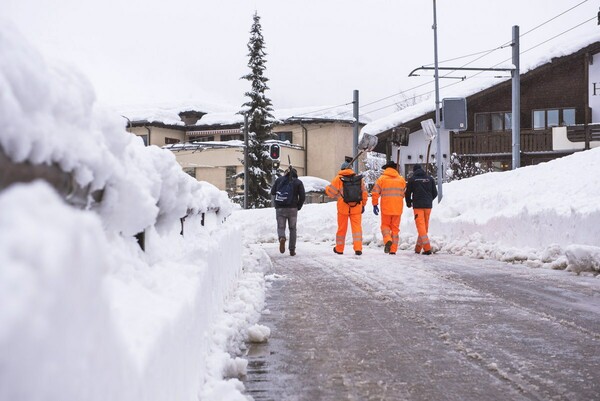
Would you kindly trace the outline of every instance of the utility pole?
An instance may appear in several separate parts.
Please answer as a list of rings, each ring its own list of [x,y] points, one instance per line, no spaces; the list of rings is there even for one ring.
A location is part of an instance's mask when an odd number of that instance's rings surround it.
[[[248,154],[248,115],[246,112],[244,115],[244,175],[244,198],[243,205],[244,209],[248,209],[248,173],[249,175],[248,162],[249,159]]]
[[[359,125],[359,91],[354,89],[353,94],[353,114],[354,118],[353,131],[353,157],[356,158],[353,169],[358,174],[358,161],[357,157],[358,147]]]
[[[441,146],[441,139],[439,134],[440,124],[439,79],[438,74],[439,70],[445,70],[458,71],[462,70],[471,71],[510,71],[512,79],[512,168],[515,169],[520,167],[520,71],[519,67],[520,63],[519,32],[519,26],[513,26],[512,37],[512,62],[515,67],[507,68],[485,68],[463,67],[438,67],[437,44],[436,2],[437,0],[433,0],[434,8],[434,36],[435,68],[423,66],[417,68],[410,72],[408,76],[418,76],[415,72],[419,70],[435,70],[435,87],[436,119],[435,123],[437,130],[437,138],[436,142],[437,148],[436,154],[438,170],[438,203],[442,198],[442,167]],[[442,77],[445,78],[453,78],[451,77]]]
[[[514,70],[512,72],[512,150],[512,170],[516,169],[520,167],[520,72],[519,65],[520,61],[519,54],[520,50],[519,41],[519,26],[513,26],[512,37],[512,62],[514,66]]]
[[[434,45],[435,82],[435,115],[436,119],[435,123],[436,127],[436,157],[437,167],[438,203],[441,202],[443,195],[442,188],[443,172],[441,148],[440,123],[439,77],[438,74],[438,60],[437,37],[437,27],[436,4],[436,0],[433,0],[433,15]]]

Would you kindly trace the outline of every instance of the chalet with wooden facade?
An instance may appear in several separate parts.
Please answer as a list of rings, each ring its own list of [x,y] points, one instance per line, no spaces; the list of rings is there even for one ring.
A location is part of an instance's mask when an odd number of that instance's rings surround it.
[[[597,39],[568,55],[553,58],[533,69],[521,74],[520,103],[520,133],[521,165],[525,166],[547,161],[593,147],[600,146],[600,34]],[[464,158],[470,158],[496,170],[511,170],[512,148],[512,94],[511,81],[507,80],[483,90],[466,96],[468,127],[464,132],[440,131],[442,160],[445,165],[453,152]],[[420,125],[422,121],[435,118],[434,101],[428,100],[428,106],[417,105],[399,112],[383,125],[376,121],[363,127],[363,132],[378,135],[379,141],[376,151],[387,154],[388,158],[399,161],[404,172],[408,172],[414,163],[426,164],[427,140]],[[396,139],[391,143],[395,133],[408,133],[408,144],[400,145]],[[433,140],[429,163],[435,163],[436,144]]]

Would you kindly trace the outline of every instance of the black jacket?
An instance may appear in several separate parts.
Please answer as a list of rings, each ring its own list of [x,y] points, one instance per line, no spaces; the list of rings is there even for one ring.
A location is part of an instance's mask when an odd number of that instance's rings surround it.
[[[271,189],[271,194],[273,197],[276,193],[283,180],[287,178],[288,174],[290,174],[293,181],[293,195],[291,204],[288,206],[279,206],[275,205],[276,208],[297,208],[297,211],[301,209],[305,201],[305,191],[304,186],[301,180],[299,179],[295,169],[291,173],[289,172],[282,176],[277,179]]]
[[[427,175],[423,169],[417,169],[409,179],[407,185],[405,196],[406,203],[408,207],[421,208],[432,208],[433,201],[437,196],[437,189],[434,181],[432,177]]]

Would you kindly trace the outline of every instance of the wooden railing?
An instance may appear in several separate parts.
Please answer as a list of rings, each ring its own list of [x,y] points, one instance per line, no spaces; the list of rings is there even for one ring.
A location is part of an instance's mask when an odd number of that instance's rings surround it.
[[[512,131],[504,132],[470,132],[454,134],[451,135],[451,152],[464,155],[487,154],[510,154],[512,151]],[[552,136],[551,129],[543,130],[534,130],[529,129],[520,131],[521,152],[531,152],[552,151]]]
[[[586,125],[579,125],[571,126],[567,127],[567,138],[572,142],[585,142],[585,149],[589,149],[590,142],[595,141],[600,141],[600,124],[588,124]]]

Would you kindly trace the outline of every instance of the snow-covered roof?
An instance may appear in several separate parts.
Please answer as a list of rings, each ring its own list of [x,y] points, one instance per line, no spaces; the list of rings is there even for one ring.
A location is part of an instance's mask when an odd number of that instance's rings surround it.
[[[326,186],[330,184],[330,182],[324,179],[318,177],[310,176],[302,176],[298,178],[302,181],[306,193],[313,192],[324,192]]]
[[[193,101],[189,101],[139,105],[130,105],[119,108],[118,112],[132,122],[141,121],[160,123],[167,125],[179,125],[183,127],[184,123],[180,118],[179,113],[189,111],[195,111],[210,114],[212,113],[219,114],[231,109],[231,106],[222,105],[201,101]]]
[[[600,32],[593,35],[583,35],[574,40],[558,43],[551,47],[547,48],[535,55],[530,56],[530,54],[521,55],[520,66],[520,73],[523,74],[550,62],[555,58],[570,55],[591,44],[600,41]],[[432,98],[425,101],[391,114],[387,116],[373,121],[364,126],[361,131],[361,135],[365,133],[373,135],[376,135],[431,112],[435,110],[435,102]],[[460,84],[444,90],[444,97],[466,97],[487,89],[498,84],[499,80],[495,77],[488,80],[466,80]],[[506,78],[499,82],[503,82],[511,78]]]
[[[198,102],[186,102],[184,103],[167,104],[140,106],[124,108],[118,112],[133,122],[161,123],[167,125],[185,126],[183,122],[178,114],[185,111],[196,111],[206,113],[196,122],[196,126],[217,125],[232,125],[243,124],[244,116],[230,107]],[[342,106],[318,106],[297,108],[279,109],[271,112],[277,121],[293,120],[322,120],[354,122],[351,104]],[[361,116],[361,121],[370,122],[370,118]]]

